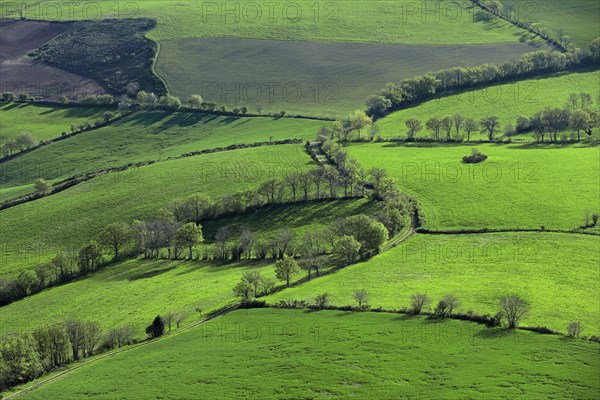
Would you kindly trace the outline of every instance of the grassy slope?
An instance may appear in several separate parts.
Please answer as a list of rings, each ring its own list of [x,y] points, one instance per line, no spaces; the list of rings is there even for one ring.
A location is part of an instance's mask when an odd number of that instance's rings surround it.
[[[47,179],[65,178],[77,174],[96,171],[105,168],[125,165],[134,162],[163,159],[195,151],[243,143],[268,142],[272,136],[274,140],[294,139],[314,139],[317,129],[325,122],[299,119],[239,118],[190,113],[147,112],[132,115],[109,126],[88,132],[50,145],[8,162],[2,165],[3,188],[32,182],[41,175]]]
[[[600,4],[594,0],[571,0],[567,1],[557,0],[543,0],[535,2],[512,0],[506,0],[502,2],[507,6],[510,5],[518,12],[519,20],[523,22],[540,22],[542,26],[548,29],[553,37],[558,39],[558,30],[562,29],[565,35],[569,35],[578,47],[583,47],[588,45],[592,41],[600,36],[600,31],[598,17],[600,14]]]
[[[539,148],[514,145],[500,145],[480,144],[476,146],[433,146],[426,145],[398,146],[387,144],[362,144],[349,146],[349,154],[367,168],[384,166],[392,177],[397,179],[401,188],[419,201],[425,220],[425,227],[434,229],[497,228],[538,228],[543,225],[551,229],[570,229],[582,225],[584,209],[597,210],[600,194],[598,161],[600,153],[599,147],[550,146]],[[470,154],[472,148],[476,148],[490,157],[484,163],[476,165],[462,164],[462,157]]]
[[[0,271],[2,275],[24,269],[48,259],[61,246],[78,246],[95,237],[104,226],[115,221],[130,222],[135,219],[143,219],[152,217],[172,200],[200,192],[216,197],[248,188],[254,188],[271,176],[279,177],[293,169],[309,168],[312,162],[301,145],[284,145],[231,151],[162,162],[143,167],[101,176],[54,195],[8,209],[0,212],[0,235],[3,239],[1,255]]]
[[[588,92],[592,94],[594,102],[600,90],[600,71],[564,74],[547,78],[530,79],[514,83],[498,85],[466,92],[429,101],[418,106],[393,113],[377,122],[382,137],[406,137],[406,127],[404,121],[409,118],[417,118],[423,121],[423,125],[432,116],[444,117],[459,113],[479,120],[482,116],[494,115],[498,116],[503,125],[511,123],[515,126],[517,117],[522,115],[529,117],[547,106],[562,106],[567,104],[567,100],[570,93]],[[419,133],[417,137],[430,137],[430,133],[425,129]],[[480,138],[480,134],[475,134],[473,138]]]
[[[47,140],[60,137],[63,132],[71,133],[70,128],[72,124],[81,124],[88,121],[92,122],[101,117],[102,113],[108,109],[98,107],[86,108],[49,107],[27,104],[9,103],[0,106],[0,143],[4,142],[17,136],[23,132],[29,132],[39,140]]]
[[[269,297],[269,303],[283,299],[302,299],[312,301],[317,294],[326,292],[330,294],[332,303],[338,305],[356,304],[352,297],[353,291],[364,288],[370,293],[370,305],[392,309],[410,307],[410,295],[417,293],[427,293],[435,303],[445,294],[454,293],[459,297],[462,311],[473,310],[476,314],[493,313],[499,310],[498,301],[503,294],[518,293],[532,303],[531,314],[522,322],[528,326],[545,326],[565,332],[567,323],[573,320],[582,320],[587,335],[600,333],[600,306],[597,301],[600,284],[599,258],[600,242],[598,237],[579,235],[526,233],[522,234],[502,234],[437,236],[417,235],[405,243],[368,261]]]
[[[78,281],[50,289],[5,307],[0,314],[0,325],[11,331],[30,331],[37,325],[71,317],[86,318],[91,316],[106,328],[120,324],[131,323],[138,329],[141,337],[145,326],[156,314],[171,310],[181,311],[191,316],[187,322],[193,322],[199,315],[194,315],[196,307],[206,312],[225,305],[234,300],[232,289],[245,271],[258,270],[266,277],[276,280],[272,261],[245,261],[238,263],[225,263],[201,261],[131,260],[105,269]],[[275,230],[287,227],[293,229],[299,239],[306,230],[316,230],[324,224],[332,223],[336,218],[370,210],[370,204],[363,200],[327,202],[326,203],[281,207],[270,211],[268,223],[264,218],[264,212],[219,221],[205,228],[207,240],[212,241],[215,225],[230,225],[234,230],[244,225],[264,237],[273,236]],[[305,277],[303,272],[294,278]]]
[[[105,18],[112,17],[130,18],[149,17],[159,19],[158,27],[148,35],[154,40],[201,37],[231,37],[266,38],[284,40],[315,40],[377,42],[419,44],[452,44],[503,43],[517,41],[523,32],[510,24],[497,20],[490,22],[473,22],[469,10],[448,0],[441,0],[438,13],[422,17],[421,8],[403,10],[395,0],[379,0],[375,1],[361,0],[351,2],[336,0],[319,4],[318,15],[311,0],[301,0],[295,3],[296,7],[278,3],[271,14],[267,4],[259,3],[261,16],[256,18],[256,8],[248,8],[253,2],[249,0],[238,2],[214,3],[219,7],[237,8],[238,12],[226,14],[219,9],[211,9],[212,3],[207,4],[193,0],[181,0],[174,4],[158,0],[150,0],[129,4],[122,4],[116,16],[112,0],[97,1],[101,9],[101,16]],[[25,15],[29,18],[41,18],[35,8],[31,8]],[[437,5],[435,1],[428,5],[427,10],[436,10]],[[81,19],[85,16],[80,9],[73,18]],[[63,12],[62,19],[72,18],[70,13]],[[471,1],[461,0],[457,3],[469,5]]]
[[[36,390],[24,397],[30,399],[65,398],[90,398],[95,399],[153,397],[168,399],[219,398],[223,399],[246,398],[277,399],[302,398],[447,398],[460,393],[463,397],[506,399],[521,397],[534,398],[593,398],[599,389],[599,350],[597,344],[528,333],[519,333],[518,337],[501,331],[488,331],[479,325],[457,321],[432,322],[422,318],[405,318],[390,314],[323,312],[308,313],[294,310],[248,310],[234,312],[204,326],[141,348],[126,352],[83,368],[65,378]]]

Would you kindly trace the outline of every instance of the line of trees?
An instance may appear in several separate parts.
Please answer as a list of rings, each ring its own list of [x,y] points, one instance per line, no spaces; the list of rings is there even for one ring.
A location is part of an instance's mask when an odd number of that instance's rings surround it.
[[[484,64],[478,67],[464,68],[459,67],[446,69],[436,72],[403,80],[399,84],[389,83],[377,94],[368,98],[367,103],[367,114],[375,118],[380,118],[390,113],[433,98],[437,95],[450,91],[481,86],[551,72],[562,71],[572,68],[590,65],[597,66],[600,61],[600,39],[596,39],[587,49],[576,49],[567,53],[542,50],[525,54],[518,60],[510,60],[498,65],[492,64]]]
[[[67,363],[91,356],[100,350],[107,350],[133,343],[136,330],[130,325],[119,326],[104,332],[96,321],[70,319],[65,321],[53,323],[37,328],[29,334],[13,335],[3,339],[0,343],[0,389],[4,390],[11,387],[34,379]]]
[[[2,157],[8,157],[13,155],[19,152],[28,150],[38,145],[38,141],[31,133],[27,132],[21,132],[17,137],[2,144],[0,148],[0,154],[2,154]]]

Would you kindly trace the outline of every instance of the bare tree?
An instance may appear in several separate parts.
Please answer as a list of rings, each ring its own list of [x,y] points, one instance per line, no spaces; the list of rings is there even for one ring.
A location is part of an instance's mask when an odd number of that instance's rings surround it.
[[[479,129],[479,125],[477,121],[476,121],[472,118],[467,118],[464,123],[465,130],[467,134],[467,141],[470,141],[472,132],[474,132],[478,130]]]
[[[500,124],[499,120],[497,116],[489,116],[481,119],[480,123],[481,127],[482,133],[487,133],[489,141],[493,141],[495,133],[500,129]]]
[[[430,299],[428,295],[426,294],[415,294],[411,296],[411,301],[412,309],[414,314],[420,314],[423,308],[428,306],[430,303]]]
[[[528,314],[530,307],[529,303],[517,295],[509,295],[501,298],[500,302],[500,306],[502,310],[503,314],[507,321],[509,329],[515,329],[518,325],[520,321]]]
[[[360,290],[355,290],[353,293],[353,298],[357,301],[359,308],[367,307],[369,299],[369,295],[366,289],[358,289]]]
[[[422,122],[419,120],[415,118],[410,118],[405,121],[405,124],[408,129],[407,136],[409,140],[414,140],[416,134],[422,130]]]

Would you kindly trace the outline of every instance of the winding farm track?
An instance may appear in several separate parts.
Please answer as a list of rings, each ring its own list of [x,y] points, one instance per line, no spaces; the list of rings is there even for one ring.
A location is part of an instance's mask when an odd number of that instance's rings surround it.
[[[6,397],[0,397],[0,399],[9,400],[16,399],[40,387],[63,378],[69,375],[73,372],[82,368],[83,367],[100,360],[105,359],[124,352],[176,336],[184,332],[201,325],[214,319],[237,309],[238,309],[239,305],[235,304],[222,309],[212,315],[190,325],[172,332],[161,337],[104,353],[67,368],[63,371],[45,379],[36,382],[15,393],[11,394]]]

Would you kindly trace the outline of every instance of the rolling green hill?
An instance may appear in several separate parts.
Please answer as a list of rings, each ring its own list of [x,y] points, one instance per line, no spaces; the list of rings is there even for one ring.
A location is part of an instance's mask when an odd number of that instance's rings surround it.
[[[35,182],[35,178],[42,177],[52,180],[67,178],[76,174],[82,174],[142,161],[161,160],[187,153],[236,144],[273,141],[298,138],[306,140],[313,139],[318,128],[326,122],[303,119],[287,119],[227,117],[196,113],[173,113],[153,111],[131,115],[109,126],[84,133],[44,147],[5,163],[1,167],[2,182],[0,190]]]
[[[215,198],[246,189],[255,188],[262,182],[270,177],[280,177],[293,170],[310,168],[312,162],[301,145],[279,145],[237,150],[161,162],[120,172],[103,175],[56,194],[1,211],[0,216],[0,236],[4,238],[2,244],[0,271],[2,275],[17,272],[45,261],[60,249],[81,245],[97,236],[103,227],[114,221],[131,222],[135,219],[143,219],[155,217],[160,208],[164,207],[173,200],[197,193],[203,193]]]
[[[598,200],[600,196],[598,160],[600,155],[600,147],[516,145],[502,145],[480,144],[471,146],[418,144],[397,146],[393,144],[376,143],[372,144],[356,144],[348,147],[349,155],[359,161],[365,168],[384,167],[398,182],[401,189],[419,201],[424,219],[424,227],[432,229],[472,229],[483,228],[508,229],[525,228],[536,229],[544,226],[549,229],[572,229],[582,225],[585,210],[598,213]],[[490,157],[485,162],[475,165],[462,163],[462,157],[470,154],[474,147]]]
[[[237,311],[202,326],[163,340],[113,356],[82,368],[23,397],[27,399],[69,398],[103,399],[143,397],[159,397],[163,399],[225,398],[258,398],[262,399],[348,397],[367,398],[447,398],[451,387],[452,395],[460,393],[466,397],[506,399],[524,396],[531,398],[593,398],[600,388],[597,372],[599,367],[599,349],[596,343],[566,340],[560,337],[521,332],[516,335],[500,330],[489,330],[473,323],[447,320],[438,321],[387,314],[337,312],[333,311],[311,312],[266,309],[260,310]]]
[[[591,93],[596,104],[600,90],[600,71],[596,70],[592,72],[570,73],[549,77],[529,79],[512,83],[496,85],[430,100],[420,105],[393,113],[377,122],[380,131],[379,135],[384,138],[399,137],[406,138],[407,129],[405,125],[405,119],[416,118],[422,120],[424,129],[416,137],[429,138],[431,134],[425,128],[425,124],[428,119],[435,116],[442,117],[460,114],[478,120],[485,116],[496,115],[503,125],[510,124],[516,125],[516,121],[519,116],[531,117],[537,112],[546,107],[560,107],[567,106],[569,94],[585,92]],[[482,135],[475,133],[471,139],[480,139]]]
[[[432,298],[432,309],[445,294],[455,294],[459,299],[462,313],[470,310],[479,315],[487,314],[494,315],[499,309],[499,299],[504,295],[515,293],[531,302],[531,312],[522,324],[528,326],[545,326],[564,332],[568,323],[575,320],[583,321],[585,335],[598,335],[600,331],[600,306],[596,300],[600,285],[599,257],[600,241],[598,237],[572,234],[530,233],[504,233],[476,235],[416,235],[405,243],[370,260],[268,297],[270,304],[283,299],[300,299],[312,302],[317,294],[328,292],[332,303],[340,306],[357,304],[352,297],[355,290],[366,289],[370,294],[370,305],[390,309],[410,308],[410,296],[417,293],[426,293]]]

